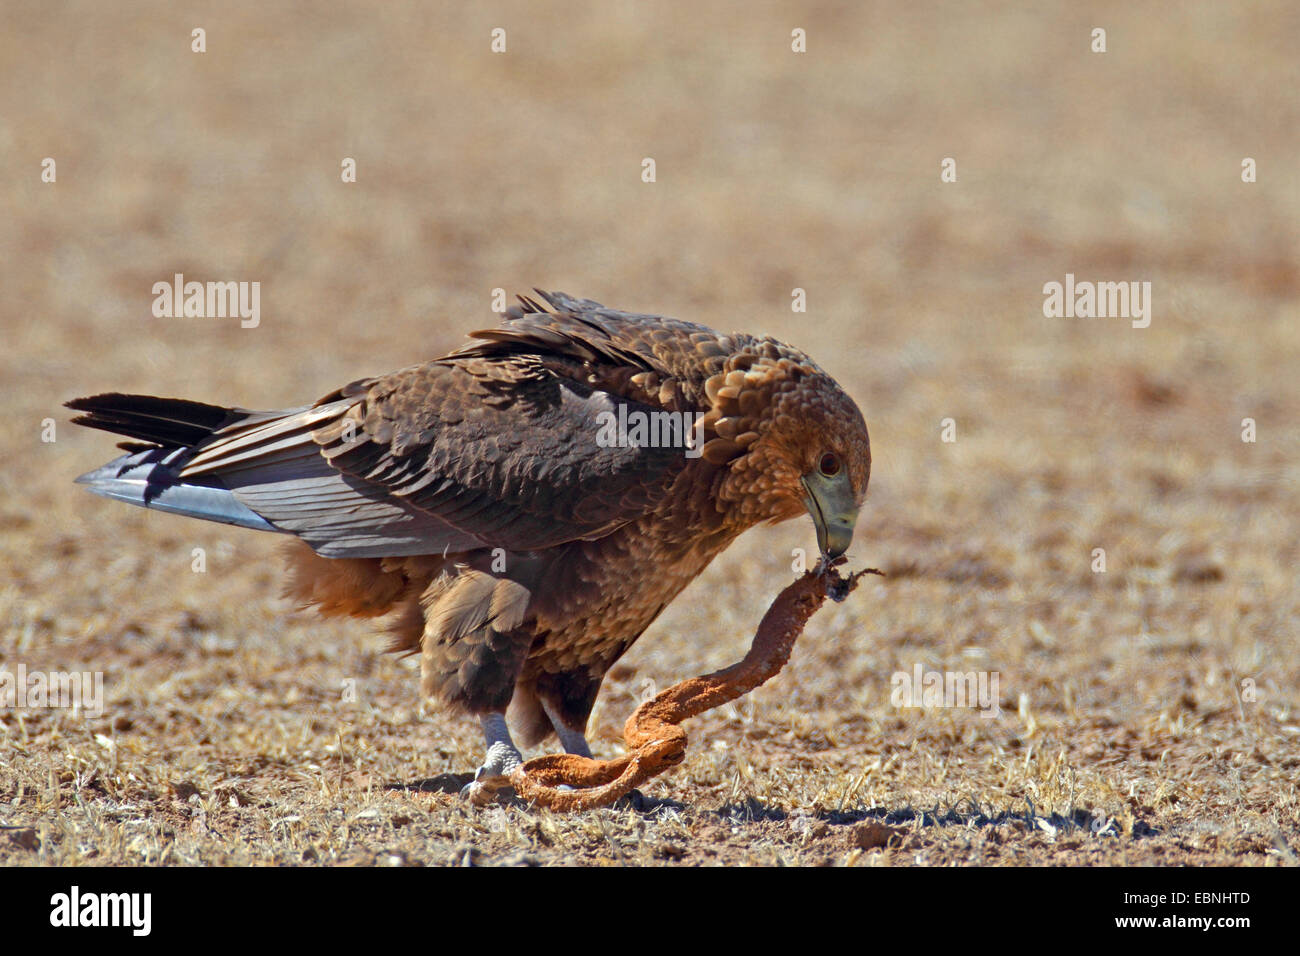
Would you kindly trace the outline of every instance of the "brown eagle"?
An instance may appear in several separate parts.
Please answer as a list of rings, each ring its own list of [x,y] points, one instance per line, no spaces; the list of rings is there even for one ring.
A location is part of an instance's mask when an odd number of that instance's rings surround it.
[[[755,524],[811,514],[822,556],[836,558],[847,550],[869,482],[868,430],[856,403],[803,352],[769,337],[720,333],[685,321],[609,309],[593,301],[538,291],[546,305],[522,296],[497,327],[470,334],[474,341],[443,358],[347,385],[307,407],[267,412],[113,392],[68,402],[80,424],[128,436],[127,454],[77,479],[97,494],[153,509],[295,536],[287,595],[330,615],[391,616],[392,650],[422,654],[422,693],[479,718],[488,748],[469,795],[490,796],[522,759],[511,736],[531,747],[555,732],[566,752],[590,756],[584,729],[605,674],[677,594],[741,533]]]

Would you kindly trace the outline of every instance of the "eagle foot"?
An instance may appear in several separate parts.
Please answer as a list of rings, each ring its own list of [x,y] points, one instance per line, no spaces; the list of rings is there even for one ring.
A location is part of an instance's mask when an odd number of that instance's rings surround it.
[[[503,715],[492,713],[480,718],[488,744],[484,763],[477,769],[474,780],[461,789],[461,796],[469,800],[477,807],[491,803],[502,788],[510,785],[509,775],[523,764],[522,756],[510,738]]]

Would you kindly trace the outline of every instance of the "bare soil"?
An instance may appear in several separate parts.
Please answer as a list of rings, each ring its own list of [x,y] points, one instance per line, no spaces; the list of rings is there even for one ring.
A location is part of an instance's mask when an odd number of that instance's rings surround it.
[[[1297,587],[1300,249],[1298,9],[1294,4],[933,5],[607,4],[219,6],[207,11],[84,3],[9,3],[1,36],[0,369],[0,667],[103,674],[103,715],[32,706],[0,708],[0,857],[7,864],[368,864],[1295,865],[1300,844],[1300,591]],[[63,400],[115,389],[267,408],[304,404],[348,381],[440,355],[492,320],[493,289],[525,293],[533,285],[783,339],[805,348],[859,400],[872,432],[875,474],[850,559],[888,572],[814,617],[784,672],[747,698],[690,722],[691,753],[632,806],[563,817],[512,802],[477,810],[455,796],[480,756],[477,728],[420,703],[415,663],[392,658],[367,623],[321,621],[282,602],[276,539],[97,500],[70,482],[114,453],[107,436],[69,426]],[[792,577],[792,550],[814,548],[810,522],[749,532],[681,595],[610,675],[591,724],[597,754],[619,754],[623,721],[646,693],[737,660],[769,602]],[[175,275],[262,282],[261,321],[153,318],[152,285]],[[1151,319],[1044,317],[1043,285],[1077,279],[1151,282]],[[894,678],[922,671],[997,674],[997,714],[970,707],[897,707]],[[1108,52],[1090,52],[1093,27],[1107,29]],[[492,28],[507,29],[507,53],[490,52]],[[190,52],[194,27],[206,28],[207,53]],[[356,158],[357,183],[340,181],[343,158]],[[791,52],[792,29],[807,30],[807,53]],[[956,159],[957,182],[940,182],[943,158]],[[57,182],[40,181],[43,158],[57,161]],[[793,289],[806,290],[807,313],[791,312]]]

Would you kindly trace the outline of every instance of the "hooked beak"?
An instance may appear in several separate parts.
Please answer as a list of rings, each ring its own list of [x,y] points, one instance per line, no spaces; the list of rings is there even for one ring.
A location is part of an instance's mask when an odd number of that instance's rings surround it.
[[[804,503],[815,524],[818,545],[823,557],[830,559],[837,558],[845,553],[851,544],[859,510],[845,472],[830,479],[815,471],[801,478],[806,494]]]

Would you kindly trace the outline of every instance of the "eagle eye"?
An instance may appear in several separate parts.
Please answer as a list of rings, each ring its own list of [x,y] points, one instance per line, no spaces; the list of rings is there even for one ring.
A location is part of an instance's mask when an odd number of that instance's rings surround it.
[[[841,463],[839,457],[833,453],[828,452],[823,454],[818,464],[818,469],[823,476],[828,478],[833,477],[839,473],[841,469]]]

